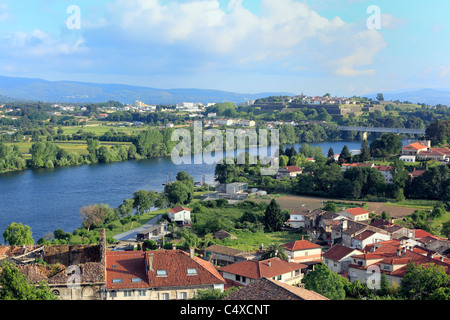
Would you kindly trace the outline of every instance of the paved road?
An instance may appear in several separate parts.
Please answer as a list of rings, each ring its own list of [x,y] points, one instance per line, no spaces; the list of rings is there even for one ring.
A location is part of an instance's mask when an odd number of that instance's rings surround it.
[[[150,220],[145,224],[138,228],[133,229],[128,231],[114,236],[114,240],[115,239],[119,241],[136,241],[136,239],[137,233],[149,228],[157,224],[160,219],[162,215],[159,215]],[[155,237],[152,239],[154,240],[163,236]]]

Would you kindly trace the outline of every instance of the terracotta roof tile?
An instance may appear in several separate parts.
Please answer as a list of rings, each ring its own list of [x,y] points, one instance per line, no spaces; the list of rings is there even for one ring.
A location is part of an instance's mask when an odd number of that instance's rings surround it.
[[[297,241],[292,242],[285,244],[284,243],[281,247],[285,248],[287,250],[291,251],[304,250],[309,249],[320,248],[322,247],[318,245],[310,242],[306,240],[299,240]]]
[[[329,300],[329,299],[313,291],[298,287],[286,284],[281,282],[266,278],[261,278],[227,296],[224,300]]]
[[[224,272],[235,274],[247,277],[253,279],[258,279],[262,277],[267,277],[269,278],[293,271],[302,269],[307,267],[306,265],[298,263],[292,262],[288,262],[277,257],[269,259],[260,261],[248,260],[236,263],[220,268],[219,270],[221,273]]]

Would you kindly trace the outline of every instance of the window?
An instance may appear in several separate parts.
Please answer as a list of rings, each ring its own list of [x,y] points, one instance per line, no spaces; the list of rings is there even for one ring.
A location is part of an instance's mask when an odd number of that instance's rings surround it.
[[[126,297],[131,297],[132,296],[132,292],[130,291],[124,291],[124,292],[123,296]]]
[[[169,300],[169,294],[167,293],[162,293],[160,296],[160,300]]]
[[[115,291],[111,291],[109,294],[110,297],[113,298],[117,297],[117,292]]]
[[[243,276],[242,278],[242,282],[244,282],[245,284],[246,280],[246,277]]]
[[[112,283],[123,283],[123,279],[112,279]]]
[[[140,278],[132,278],[132,281],[133,283],[142,282],[142,279]]]
[[[197,275],[197,270],[194,268],[190,269],[187,269],[187,274],[190,275]]]
[[[117,265],[112,265],[112,268],[117,268]]]
[[[235,280],[237,281],[241,281],[240,275],[235,275]]]
[[[165,270],[157,270],[157,277],[166,277],[167,275],[167,271]]]
[[[187,292],[181,292],[178,294],[178,298],[182,300],[188,299],[187,298]]]
[[[280,274],[278,277],[277,275],[277,280],[281,280],[282,278],[282,276]]]
[[[138,293],[139,296],[146,296],[146,291],[144,290],[139,290]]]

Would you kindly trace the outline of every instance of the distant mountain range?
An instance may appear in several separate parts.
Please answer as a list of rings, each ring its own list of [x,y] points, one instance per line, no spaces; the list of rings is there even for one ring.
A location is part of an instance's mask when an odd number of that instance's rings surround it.
[[[428,104],[434,106],[440,104],[450,106],[450,90],[424,89],[420,89],[416,90],[406,91],[400,92],[401,91],[393,92],[389,92],[383,93],[384,99],[393,101],[397,100],[404,101],[408,101],[414,103],[423,103]],[[366,97],[376,99],[376,94],[371,94]]]
[[[293,96],[296,94],[284,92],[269,92],[253,94],[248,94],[229,92],[217,90],[197,89],[160,89],[128,85],[116,84],[109,84],[89,83],[69,81],[48,81],[43,79],[10,77],[0,76],[0,101],[7,102],[17,100],[26,100],[58,103],[94,103],[105,102],[112,100],[131,104],[138,100],[148,104],[173,104],[183,102],[192,102],[213,103],[225,102],[242,103],[247,101],[270,96]]]
[[[21,100],[50,102],[55,103],[97,103],[112,100],[131,104],[138,100],[148,104],[173,104],[183,102],[194,102],[211,103],[228,102],[239,103],[271,96],[293,96],[297,94],[286,92],[265,92],[253,94],[237,93],[217,90],[199,89],[162,89],[119,84],[108,84],[66,81],[50,81],[34,78],[24,78],[0,76],[0,101],[7,102]],[[418,90],[383,92],[385,100],[393,100],[408,101],[414,103],[425,103],[431,105],[442,104],[450,106],[450,90],[423,89]],[[376,93],[364,95],[369,98],[376,99]]]

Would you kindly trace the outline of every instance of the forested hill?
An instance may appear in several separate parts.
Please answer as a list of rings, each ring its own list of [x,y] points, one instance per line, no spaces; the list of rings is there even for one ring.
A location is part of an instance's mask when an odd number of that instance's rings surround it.
[[[174,104],[182,102],[197,102],[208,103],[225,102],[242,103],[247,101],[269,96],[288,95],[295,95],[291,93],[279,93],[273,92],[250,94],[229,92],[217,90],[199,89],[161,89],[118,84],[109,84],[91,83],[67,81],[56,81],[54,82],[40,79],[9,77],[0,76],[0,94],[5,96],[23,100],[29,100],[49,102],[84,103],[97,103],[112,100],[133,104],[137,99],[149,104]]]

